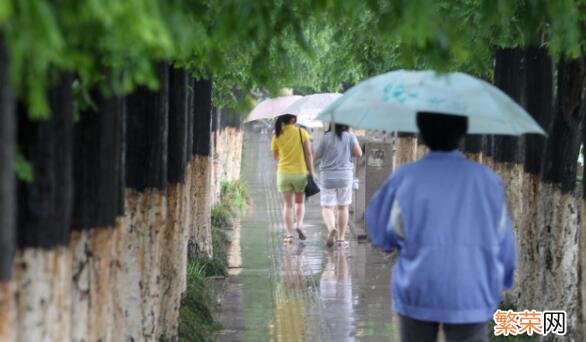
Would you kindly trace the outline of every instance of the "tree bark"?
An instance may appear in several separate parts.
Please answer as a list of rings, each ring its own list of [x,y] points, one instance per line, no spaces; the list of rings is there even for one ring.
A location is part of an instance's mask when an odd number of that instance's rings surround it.
[[[521,229],[523,214],[522,210],[524,201],[523,194],[523,150],[521,146],[521,137],[495,135],[494,140],[494,146],[493,167],[500,176],[505,186],[508,209],[517,239],[521,238]],[[494,78],[495,85],[518,103],[522,102],[525,84],[523,63],[524,51],[520,48],[507,48],[505,49],[497,49],[495,53]],[[505,296],[505,301],[516,306],[518,299],[522,292],[519,281],[517,282],[511,292]]]
[[[18,138],[22,153],[32,166],[34,179],[31,183],[18,182],[18,236],[19,248],[14,265],[13,292],[15,323],[12,327],[15,340],[31,341],[36,340],[66,340],[70,338],[71,300],[71,259],[67,247],[69,243],[73,202],[73,77],[68,74],[61,74],[56,85],[49,90],[48,97],[52,115],[50,119],[39,121],[30,120],[23,105],[19,109]]]
[[[50,248],[56,246],[65,246],[69,242],[73,201],[73,92],[72,87],[73,79],[71,75],[61,75],[58,85],[49,91],[49,99],[53,116],[47,121],[33,121],[29,119],[24,106],[20,106],[18,135],[21,148],[24,156],[31,164],[33,170],[34,180],[29,183],[20,181],[18,187],[18,239],[20,248],[37,247]]]
[[[169,107],[168,160],[167,209],[168,213],[167,226],[163,235],[163,253],[161,263],[161,275],[160,279],[161,293],[165,294],[166,299],[161,302],[159,325],[163,328],[159,337],[164,340],[173,340],[177,335],[181,295],[184,290],[186,282],[188,229],[191,219],[190,197],[191,175],[187,162],[191,160],[192,141],[190,142],[190,132],[194,132],[189,123],[193,122],[192,115],[189,111],[193,107],[188,103],[191,98],[189,86],[189,78],[187,70],[171,67],[169,81]]]
[[[80,114],[80,119],[75,125],[75,135],[76,139],[75,150],[74,176],[75,182],[75,201],[73,226],[76,230],[96,228],[111,228],[115,225],[115,221],[120,212],[124,186],[120,176],[123,171],[123,143],[124,99],[116,96],[105,96],[96,90],[92,95],[96,105],[96,109],[90,109]]]
[[[540,299],[542,295],[540,273],[543,266],[540,262],[539,249],[539,224],[538,219],[542,169],[546,138],[540,135],[526,135],[525,138],[523,183],[522,194],[523,201],[521,225],[517,237],[519,250],[518,254],[517,283],[520,290],[517,302],[519,308],[532,308],[540,306]],[[552,117],[553,95],[553,67],[551,59],[546,49],[532,46],[525,49],[525,82],[524,103],[526,109],[539,124],[547,130]]]
[[[467,135],[464,140],[464,151],[468,158],[477,162],[482,163],[483,159],[482,157],[483,137],[482,135]]]
[[[193,107],[194,111],[193,130],[193,152],[191,193],[193,218],[189,236],[188,253],[189,257],[194,257],[200,255],[211,256],[213,252],[211,242],[211,180],[212,164],[211,160],[212,144],[212,79],[194,80],[193,91]]]
[[[398,133],[395,142],[395,152],[394,156],[395,160],[394,167],[395,170],[402,165],[415,161],[417,158],[417,139],[416,135],[409,133]]]
[[[165,63],[160,63],[157,68],[159,77],[159,90],[155,92],[145,87],[140,87],[132,94],[127,97],[126,140],[126,186],[139,192],[148,189],[156,189],[164,192],[167,181],[168,133],[169,71]]]
[[[578,236],[579,227],[577,202],[575,198],[577,159],[581,142],[581,126],[585,109],[583,96],[585,72],[584,56],[578,59],[570,60],[561,59],[558,65],[557,94],[555,113],[547,142],[541,196],[540,225],[542,230],[540,237],[544,268],[543,283],[543,308],[553,308],[566,311],[568,319],[567,324],[569,336],[576,338],[578,290]]]
[[[13,262],[16,240],[16,182],[13,165],[15,157],[16,141],[16,120],[14,110],[14,99],[10,85],[8,73],[9,63],[4,37],[0,34],[0,154],[0,340],[12,341],[11,322],[11,317],[10,313],[12,309],[11,290],[11,285],[9,281],[12,275]]]
[[[578,264],[579,262],[578,275],[578,308],[577,327],[576,336],[586,336],[586,165],[583,165],[582,180],[582,200],[580,221],[579,244],[578,246],[579,250],[579,256]],[[582,123],[582,146],[584,146],[586,139],[586,124]]]
[[[509,48],[505,49],[497,49],[495,53],[494,79],[495,85],[517,102],[521,103],[523,98],[525,81],[523,72],[524,70],[523,62],[524,52],[521,48]],[[511,163],[518,164],[523,158],[523,154],[520,145],[520,138],[512,136],[505,136],[498,135],[494,136],[495,144],[494,158],[497,163]]]
[[[232,109],[225,107],[212,109],[212,161],[213,163],[211,185],[212,185],[212,204],[220,202],[220,193],[221,183],[223,180],[234,181],[240,177],[241,155],[243,138],[242,125],[240,115]]]
[[[14,176],[14,169],[13,164],[15,159],[16,141],[16,122],[14,110],[14,99],[10,85],[8,71],[8,54],[6,50],[4,37],[0,35],[0,147],[0,189],[0,282],[10,279],[12,271],[12,260],[15,248],[16,233],[16,180]]]
[[[491,168],[493,168],[494,164],[494,135],[487,135],[485,136],[484,136],[482,148],[483,162],[486,165]]]
[[[168,174],[167,181],[172,184],[176,183],[180,183],[184,181],[184,176],[188,158],[188,133],[189,129],[188,122],[188,75],[186,69],[179,69],[171,67],[169,77],[170,81],[169,96],[169,124],[168,147]]]
[[[162,62],[156,65],[159,88],[156,92],[142,87],[127,97],[126,106],[126,183],[125,206],[127,210],[124,223],[125,255],[122,263],[122,272],[120,294],[126,308],[125,340],[154,340],[159,338],[161,333],[159,322],[162,296],[160,285],[162,254],[163,236],[167,226],[167,186],[169,107],[169,64]]]
[[[123,168],[124,143],[123,138],[125,107],[124,97],[112,95],[105,95],[97,88],[90,92],[96,107],[81,112],[79,120],[75,125],[75,161],[74,165],[75,197],[73,219],[73,231],[70,244],[72,255],[73,278],[72,309],[72,340],[106,340],[114,334],[113,326],[116,313],[115,287],[118,280],[115,266],[119,261],[113,242],[115,234],[114,229],[123,214],[123,193],[124,189]]]

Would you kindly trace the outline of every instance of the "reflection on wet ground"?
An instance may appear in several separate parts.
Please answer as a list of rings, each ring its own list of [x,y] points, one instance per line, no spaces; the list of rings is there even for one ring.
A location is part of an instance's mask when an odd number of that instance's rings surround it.
[[[219,336],[219,341],[379,341],[398,340],[398,330],[395,317],[390,312],[390,295],[388,289],[391,261],[389,256],[375,250],[367,243],[359,243],[353,240],[347,249],[325,248],[326,233],[321,220],[318,196],[311,198],[307,205],[305,227],[307,238],[303,243],[297,240],[291,245],[282,245],[281,201],[274,184],[275,166],[269,152],[269,136],[246,134],[245,138],[242,176],[250,186],[253,199],[253,208],[231,232],[232,245],[230,249],[230,277],[225,281],[221,304],[220,320],[224,327]]]

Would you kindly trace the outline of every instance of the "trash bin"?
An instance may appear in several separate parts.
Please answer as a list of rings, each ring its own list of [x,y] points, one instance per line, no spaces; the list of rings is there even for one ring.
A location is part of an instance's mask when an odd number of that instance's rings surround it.
[[[379,141],[366,137],[359,137],[359,142],[363,150],[363,156],[356,163],[356,168],[355,172],[356,178],[354,186],[353,219],[356,228],[355,233],[358,239],[363,239],[367,238],[367,229],[364,218],[364,212],[367,205],[374,194],[389,176],[393,169],[393,146],[391,142],[385,142]]]

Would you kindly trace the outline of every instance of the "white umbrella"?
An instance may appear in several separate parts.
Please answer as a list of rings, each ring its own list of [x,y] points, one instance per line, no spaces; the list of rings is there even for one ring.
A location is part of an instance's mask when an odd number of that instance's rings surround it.
[[[313,128],[318,127],[323,127],[323,122],[319,120],[316,120],[316,116],[325,108],[335,100],[342,96],[342,94],[336,93],[317,93],[302,97],[283,110],[280,114],[292,114],[297,116],[297,122],[302,125]]]
[[[297,123],[300,125],[310,128],[323,128],[323,122],[318,120],[312,120],[305,116],[298,116],[297,119]]]
[[[317,93],[310,95],[304,96],[293,103],[289,106],[283,110],[282,114],[291,114],[299,116],[304,116],[313,121],[320,112],[334,101],[342,96],[342,94],[336,93]]]
[[[245,122],[248,122],[256,120],[267,119],[273,118],[282,114],[288,114],[282,111],[284,110],[296,101],[302,98],[302,96],[296,95],[292,95],[290,96],[284,96],[268,99],[263,101],[256,106],[249,114]]]
[[[352,88],[322,111],[316,118],[325,121],[332,120],[358,128],[410,132],[418,132],[416,121],[416,113],[420,111],[468,116],[469,120],[468,134],[494,134],[517,135],[527,133],[545,134],[545,132],[526,111],[498,88],[482,80],[463,73],[453,73],[439,74],[434,71],[414,71],[400,70],[376,76],[360,83]]]

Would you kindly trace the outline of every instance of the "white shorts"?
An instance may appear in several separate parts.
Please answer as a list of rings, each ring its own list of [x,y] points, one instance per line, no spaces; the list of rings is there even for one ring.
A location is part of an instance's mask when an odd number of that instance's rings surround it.
[[[334,188],[330,189],[322,188],[320,190],[320,201],[322,206],[335,206],[350,205],[352,201],[352,193],[353,191],[352,186],[341,188]]]

